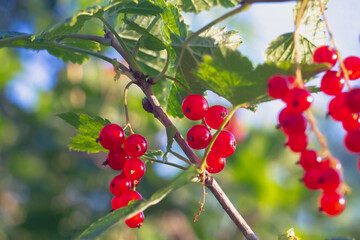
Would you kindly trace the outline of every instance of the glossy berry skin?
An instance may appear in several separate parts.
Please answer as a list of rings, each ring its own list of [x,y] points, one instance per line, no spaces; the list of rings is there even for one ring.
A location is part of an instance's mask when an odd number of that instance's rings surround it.
[[[147,150],[147,143],[146,139],[142,136],[138,134],[132,134],[125,139],[124,144],[124,149],[129,156],[134,157],[139,157],[143,155]]]
[[[289,141],[285,144],[290,148],[291,151],[296,152],[301,152],[305,150],[307,146],[308,142],[308,138],[307,135],[303,134],[297,134],[295,135],[289,135],[288,140]]]
[[[106,163],[114,170],[115,170],[119,171],[123,169],[125,163],[129,158],[129,157],[126,153],[123,148],[120,148],[116,150],[110,150],[107,157]]]
[[[338,172],[334,169],[330,167],[326,168],[322,168],[321,167],[322,171],[320,178],[319,177],[320,188],[324,190],[324,192],[334,192],[339,186],[341,182],[340,176]]]
[[[202,125],[196,125],[194,126],[188,130],[187,137],[187,142],[191,148],[196,149],[203,149],[208,146],[211,141],[212,137],[210,131],[206,126]]]
[[[211,151],[218,156],[226,158],[229,157],[235,152],[236,148],[236,140],[233,134],[225,130],[222,130],[214,142],[213,147],[212,145]]]
[[[212,152],[210,152],[206,159],[206,170],[210,173],[217,173],[221,171],[222,171],[225,166],[226,162],[226,159],[222,157],[220,157],[214,153]]]
[[[313,101],[313,99],[309,91],[305,89],[299,88],[295,88],[291,89],[286,96],[284,100],[287,104],[287,108],[292,112],[298,113],[302,113],[303,112],[309,108]]]
[[[311,190],[315,190],[320,189],[321,185],[321,184],[319,181],[320,178],[322,173],[320,168],[316,167],[306,171],[305,172],[302,180],[306,188]]]
[[[282,129],[285,134],[289,135],[300,134],[304,134],[305,131],[307,126],[307,121],[303,114],[291,112],[288,108],[284,108],[279,114],[278,118],[279,122],[279,126],[281,130]]]
[[[106,149],[111,150],[115,150],[119,149],[122,145],[125,139],[125,134],[123,130],[119,125],[115,124],[109,124],[105,126],[104,126],[100,132],[98,140],[102,146]]]
[[[346,205],[346,200],[344,196],[335,192],[324,192],[320,199],[320,210],[330,216],[335,216],[341,213],[345,209]]]
[[[131,218],[130,218],[126,220],[125,221],[126,225],[131,228],[139,228],[141,227],[144,220],[144,214],[145,213],[141,212],[137,214]]]
[[[207,112],[205,116],[205,121],[208,126],[213,129],[219,129],[221,125],[222,124],[229,113],[228,109],[227,109],[224,107],[219,105],[215,105],[211,107],[210,107]]]
[[[320,88],[321,91],[328,95],[337,95],[341,93],[345,83],[345,80],[339,72],[328,70],[324,75],[321,81]]]
[[[333,119],[337,121],[341,121],[345,118],[351,115],[351,113],[346,103],[346,93],[342,93],[342,94],[336,96],[329,102],[328,109],[328,113]]]
[[[355,56],[351,56],[344,59],[343,64],[344,62],[345,67],[347,70],[349,76],[349,80],[355,80],[359,78],[360,78],[360,58]]]
[[[125,176],[126,175],[122,172],[121,174],[114,177],[110,183],[109,188],[111,193],[116,196],[120,196],[121,195],[128,190],[132,190],[130,189],[133,188],[133,182]]]
[[[313,150],[305,150],[301,152],[300,157],[299,163],[304,170],[306,171],[314,168],[318,166],[319,164],[317,153]]]
[[[320,47],[319,47],[314,51],[313,58],[314,63],[327,63],[333,66],[336,64],[337,60],[337,56],[335,50],[333,49],[329,46],[322,46]]]
[[[111,205],[114,210],[115,210],[122,207],[127,206],[130,201],[135,200],[142,199],[142,196],[137,192],[133,190],[127,190],[129,191],[125,191],[121,196],[114,196],[111,202]]]
[[[144,176],[146,169],[144,162],[141,159],[137,158],[129,158],[131,159],[127,160],[124,166],[124,170],[123,170],[126,177],[131,180],[139,180]]]
[[[344,139],[344,142],[347,149],[352,152],[359,153],[360,151],[360,129],[356,129],[358,130],[355,130],[348,132]]]
[[[342,124],[344,129],[349,132],[350,131],[357,130],[355,129],[360,129],[360,117],[355,115],[350,115],[348,116],[342,120]]]
[[[350,112],[355,113],[359,113],[360,111],[360,88],[355,88],[351,90],[346,94],[346,106],[349,108]]]
[[[280,75],[275,75],[271,77],[270,77],[268,81],[268,85],[267,89],[268,93],[269,96],[275,99],[284,99],[284,98],[289,91],[290,89],[290,85],[288,80],[286,76]]]
[[[183,114],[189,119],[192,120],[199,120],[205,117],[205,115],[209,107],[208,108],[208,103],[206,99],[203,96],[199,95],[189,95],[183,100],[182,107]]]

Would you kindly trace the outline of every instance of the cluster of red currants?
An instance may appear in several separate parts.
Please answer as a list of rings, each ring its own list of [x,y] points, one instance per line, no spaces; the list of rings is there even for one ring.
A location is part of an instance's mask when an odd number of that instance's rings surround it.
[[[300,152],[300,159],[299,163],[305,172],[302,181],[307,188],[313,190],[321,189],[323,192],[320,198],[320,210],[329,215],[334,216],[339,214],[345,209],[346,201],[344,196],[340,193],[343,180],[341,163],[335,158],[331,156],[323,158],[317,155],[316,151],[307,149],[308,139],[306,132],[308,121],[303,113],[309,108],[313,100],[310,92],[295,81],[295,77],[291,76],[273,75],[268,82],[268,94],[273,98],[282,100],[286,103],[286,107],[280,111],[278,118],[279,122],[278,126],[288,138],[286,145],[294,152]],[[354,89],[347,93],[342,93],[345,81],[343,77],[343,73],[330,70],[324,74],[321,83],[321,91],[330,95],[335,95],[329,106],[329,114],[335,119],[343,121],[344,128],[349,132],[345,139],[345,144],[349,150],[356,152],[360,152],[360,122],[358,114],[360,110],[355,108],[360,108],[360,89]],[[337,60],[337,55],[329,46],[322,46],[315,51],[313,57],[315,63],[327,63],[334,67]],[[350,57],[344,60],[344,64],[349,73],[349,79],[360,78],[360,59],[356,57]]]
[[[121,173],[113,178],[109,187],[111,192],[114,196],[111,202],[112,209],[115,210],[122,207],[127,206],[129,202],[133,200],[142,199],[142,196],[134,190],[139,183],[141,178],[144,176],[146,168],[144,163],[141,159],[137,158],[141,156],[147,151],[147,140],[142,136],[137,134],[133,134],[125,138],[124,130],[118,124],[110,124],[103,127],[97,140],[105,149],[109,150],[107,158],[103,165],[108,165],[113,169],[117,171],[121,171]],[[144,213],[142,212],[125,221],[126,225],[132,228],[140,228],[144,220]]]
[[[190,147],[197,150],[204,149],[209,145],[212,139],[211,129],[218,130],[230,112],[224,107],[219,105],[215,105],[209,108],[207,100],[202,95],[189,95],[184,100],[182,104],[182,111],[187,118],[191,120],[202,120],[202,124],[196,125],[189,129],[187,135],[187,142]],[[219,173],[225,166],[226,162],[226,158],[231,156],[234,152],[236,148],[236,140],[233,134],[226,130],[222,130],[217,137],[212,146],[211,150],[206,159],[206,170],[211,173]]]
[[[360,115],[359,117],[360,109],[360,88],[354,88],[347,91],[343,91],[344,85],[345,84],[344,73],[341,71],[328,70],[324,75],[321,81],[321,91],[328,95],[334,96],[332,100],[329,102],[328,111],[328,115],[330,115],[333,120],[342,122],[342,126],[347,132],[347,133],[344,139],[344,144],[349,151],[356,153],[360,153]],[[337,60],[336,52],[329,46],[321,46],[314,53],[314,62],[321,63],[327,63],[333,66],[336,64]],[[351,56],[344,59],[343,63],[348,75],[348,79],[352,81],[360,78],[360,58],[355,56]],[[358,161],[360,165],[360,157]]]

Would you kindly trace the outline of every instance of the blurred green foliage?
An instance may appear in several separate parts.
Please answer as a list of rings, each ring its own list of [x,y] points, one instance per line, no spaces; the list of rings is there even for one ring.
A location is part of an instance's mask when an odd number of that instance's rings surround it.
[[[23,69],[21,51],[1,48],[0,55],[2,65],[0,69],[0,239],[30,239],[70,239],[79,235],[90,223],[107,214],[110,209],[111,194],[108,190],[108,184],[117,173],[101,165],[106,157],[105,153],[89,154],[69,151],[67,147],[71,136],[75,136],[75,130],[55,115],[70,111],[100,116],[121,125],[125,123],[122,95],[127,79],[122,77],[117,82],[113,81],[114,72],[112,66],[93,58],[83,66],[72,64],[64,65],[57,76],[56,86],[53,90],[40,92],[38,103],[33,111],[25,111],[10,102],[5,96],[4,89],[7,83]],[[354,166],[353,157],[339,149],[339,138],[328,134],[332,141],[330,145],[336,156],[342,160],[346,179],[354,191],[348,198],[348,208],[340,217],[330,218],[316,212],[318,192],[310,192],[299,183],[302,173],[296,164],[297,156],[284,149],[283,144],[285,140],[281,133],[266,129],[254,129],[249,126],[247,139],[239,145],[235,155],[227,159],[227,165],[224,171],[215,177],[260,239],[275,239],[293,226],[300,239],[320,240],[337,236],[360,237],[359,219],[360,207],[359,175]],[[211,194],[207,195],[205,209],[197,223],[192,222],[202,197],[202,185],[193,183],[172,193],[159,204],[146,210],[144,226],[139,230],[132,230],[122,224],[109,230],[102,239],[154,239],[158,240],[167,239],[243,239],[242,235],[224,212]],[[2,7],[0,13],[0,29],[20,28],[19,22],[30,24],[35,32],[69,16],[77,10],[108,1],[94,0],[9,1],[0,0]],[[158,121],[142,109],[141,101],[143,94],[135,87],[131,87],[128,96],[128,104],[132,127],[149,140],[149,148],[166,150],[166,133]],[[170,180],[161,176],[166,172],[172,173],[171,167],[158,168],[155,164],[147,164],[147,172],[138,189],[146,199],[158,189],[167,185]],[[191,123],[186,120],[174,120],[184,135]],[[85,26],[100,34],[101,26]],[[319,123],[325,131],[329,126],[329,121]]]

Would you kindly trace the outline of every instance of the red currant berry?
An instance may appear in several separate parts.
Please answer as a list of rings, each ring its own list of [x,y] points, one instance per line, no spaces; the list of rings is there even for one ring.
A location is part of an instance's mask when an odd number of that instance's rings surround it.
[[[319,164],[319,160],[317,154],[314,150],[305,150],[301,152],[299,163],[302,167],[305,170],[309,170],[314,168],[318,166]]]
[[[119,149],[122,145],[125,139],[125,135],[123,130],[119,125],[115,124],[109,124],[105,126],[104,126],[100,132],[99,137],[98,139],[97,139],[104,148],[110,150],[115,150]]]
[[[345,79],[341,76],[340,72],[332,71],[330,70],[326,72],[321,81],[320,90],[326,94],[329,95],[337,95],[341,93],[345,83]]]
[[[355,80],[359,78],[360,78],[360,58],[355,56],[351,56],[344,59],[343,64],[344,62],[345,67],[347,70],[349,76],[349,80]]]
[[[144,214],[145,213],[141,212],[135,215],[135,216],[130,218],[126,220],[125,221],[126,225],[131,228],[139,228],[141,227],[144,220]]]
[[[111,205],[113,210],[117,210],[119,208],[124,206],[121,206],[121,196],[116,196],[116,195],[112,198],[111,203]]]
[[[308,109],[313,101],[313,98],[308,90],[300,88],[294,88],[289,91],[284,100],[285,100],[288,109],[293,112],[300,113],[301,113]]]
[[[210,131],[206,126],[202,125],[196,125],[189,129],[189,130],[187,134],[187,142],[191,148],[196,149],[202,149],[208,146],[211,141],[212,137]]]
[[[346,94],[346,104],[348,107],[350,111],[350,112],[355,113],[359,113],[360,111],[360,88],[355,88],[351,90]]]
[[[345,208],[346,204],[346,200],[344,196],[335,192],[324,192],[320,199],[320,211],[321,211],[331,216],[335,216],[341,213]]]
[[[355,129],[360,129],[360,118],[357,114],[353,115],[352,114],[343,119],[342,124],[344,129],[349,132],[350,131],[357,130]]]
[[[226,159],[221,157],[217,155],[212,152],[210,152],[206,159],[206,170],[210,173],[217,173],[221,171],[222,171],[225,166],[226,162]]]
[[[302,180],[306,188],[310,189],[311,190],[315,190],[320,189],[321,185],[319,181],[319,180],[321,176],[321,169],[318,167],[317,167],[306,171],[305,172]]]
[[[297,152],[301,152],[305,150],[307,146],[308,142],[308,138],[307,135],[303,134],[297,134],[295,135],[289,135],[288,137],[288,141],[286,145],[292,150],[290,151]]]
[[[300,134],[305,132],[307,125],[307,121],[303,114],[299,113],[295,113],[291,112],[288,108],[284,108],[279,114],[278,118],[279,122],[279,127],[283,130],[285,134],[289,135]]]
[[[125,139],[124,144],[124,149],[129,156],[134,157],[139,157],[143,155],[146,152],[147,148],[147,143],[146,139],[142,136],[138,134],[132,134]]]
[[[334,169],[329,167],[327,168],[322,168],[321,167],[322,171],[320,178],[319,177],[320,188],[327,192],[332,192],[336,190],[339,186],[341,181],[339,173]]]
[[[133,188],[133,182],[124,175],[123,172],[119,175],[114,177],[111,182],[109,187],[112,194],[118,196],[122,195],[125,191],[130,190]]]
[[[355,130],[348,132],[344,139],[345,146],[346,146],[349,151],[357,153],[360,152],[360,129],[356,129],[358,130]]]
[[[129,191],[125,191],[121,196],[114,196],[111,202],[112,208],[115,210],[122,207],[127,206],[130,201],[135,200],[142,199],[142,196],[137,192],[133,190],[127,190]]]
[[[216,105],[209,108],[205,116],[205,121],[208,126],[213,129],[219,129],[221,125],[222,124],[229,113],[229,112],[225,107],[218,105]]]
[[[288,80],[286,76],[280,75],[275,75],[271,77],[270,77],[268,81],[268,86],[267,91],[268,89],[268,95],[273,98],[278,99],[283,99],[289,91],[290,89],[290,85]]]
[[[116,150],[110,150],[107,157],[106,163],[114,170],[115,170],[119,171],[123,169],[125,163],[128,159],[129,157],[126,153],[123,148],[120,148]]]
[[[211,151],[218,156],[226,158],[229,157],[235,152],[236,148],[236,140],[233,134],[225,130],[222,130],[214,142],[213,147],[212,145]]]
[[[183,113],[188,119],[193,120],[198,120],[203,119],[208,109],[208,103],[206,99],[203,96],[199,95],[188,95],[184,100],[182,104],[182,109]]]
[[[329,46],[321,46],[316,49],[313,55],[313,59],[314,63],[328,63],[332,66],[336,65],[337,59],[336,51]]]
[[[141,179],[144,175],[146,170],[144,162],[141,159],[137,158],[129,158],[131,159],[127,160],[124,166],[124,172],[125,176],[131,180],[137,180]]]
[[[337,121],[341,121],[347,116],[351,115],[351,113],[349,109],[346,104],[346,93],[342,93],[342,94],[336,96],[329,102],[328,109],[328,115],[330,115],[333,119]]]

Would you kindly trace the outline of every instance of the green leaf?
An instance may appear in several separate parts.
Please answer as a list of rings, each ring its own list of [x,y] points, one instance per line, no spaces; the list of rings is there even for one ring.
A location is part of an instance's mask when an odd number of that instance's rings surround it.
[[[295,236],[295,232],[293,228],[292,228],[288,230],[286,234],[280,235],[278,239],[281,240],[300,240],[300,238]]]
[[[80,39],[64,39],[58,42],[38,38],[32,41],[28,40],[19,40],[15,41],[5,44],[1,44],[0,47],[23,47],[27,49],[30,49],[38,51],[41,50],[47,50],[51,54],[61,59],[65,62],[71,62],[80,64],[89,59],[89,55],[88,54],[76,51],[75,50],[66,48],[67,47],[74,47],[90,51],[100,51],[100,44],[96,42],[89,41],[85,41]]]
[[[123,13],[142,15],[157,15],[163,12],[163,9],[156,5],[152,2],[148,0],[141,0],[137,3],[133,1],[129,1],[122,3],[118,3],[118,2],[106,8],[105,9],[107,16],[108,17],[109,17],[116,14]]]
[[[176,0],[176,4],[182,11],[187,12],[191,12],[198,13],[204,10],[208,10],[213,7],[217,6],[229,8],[237,6],[240,2],[237,0],[190,0],[192,1],[186,0]]]
[[[102,128],[106,125],[110,124],[110,121],[97,116],[95,117],[91,117],[85,114],[78,114],[71,112],[67,112],[69,113],[64,113],[57,115],[68,123],[76,128],[80,132],[76,136],[71,139],[69,146],[70,150],[82,151],[86,151],[89,153],[95,153],[101,151],[107,151],[96,141]]]
[[[164,151],[158,150],[147,150],[147,152],[143,155],[148,158],[153,158],[162,157],[164,153],[162,152]]]
[[[337,237],[333,238],[325,239],[326,240],[355,240],[355,238],[347,237]]]
[[[259,65],[255,68],[247,57],[241,55],[238,51],[225,48],[221,48],[213,57],[207,56],[204,57],[204,62],[200,64],[198,69],[195,73],[202,88],[206,90],[210,90],[227,99],[234,105],[245,103],[256,104],[270,100],[267,95],[267,82],[269,77],[275,74],[294,75],[295,71],[295,65],[288,62],[284,62],[276,64],[272,63],[267,63]],[[328,65],[309,64],[303,63],[301,66],[304,79],[309,78],[325,70],[329,69]]]
[[[298,47],[299,53],[299,58],[301,62],[306,62],[311,63],[313,53],[316,48],[321,45],[325,45],[328,37],[325,31],[325,23],[321,17],[321,13],[318,1],[309,1],[308,5],[303,15],[298,31],[298,38],[299,43]],[[286,33],[280,36],[271,42],[268,47],[266,51],[266,55],[267,61],[274,62],[293,61],[294,57],[294,53],[293,32],[289,33]],[[294,20],[295,18],[301,2],[298,2],[294,10]],[[323,0],[324,4],[328,2],[328,0]]]
[[[44,38],[48,40],[52,40],[59,37],[59,36],[66,35],[70,35],[68,34],[79,32],[84,25],[85,22],[91,19],[96,16],[101,16],[103,13],[103,8],[100,6],[94,6],[81,11],[79,11],[73,15],[74,16],[68,18],[64,21],[60,23],[58,23],[46,29],[35,35],[32,39],[33,40],[40,37],[40,38]]]
[[[161,200],[165,198],[169,193],[178,188],[190,182],[198,173],[196,168],[193,166],[187,170],[182,173],[171,182],[169,186],[157,191],[147,200],[137,200],[134,204],[130,204],[129,206],[121,208],[108,214],[104,217],[92,224],[80,235],[78,239],[96,239],[104,232],[112,226],[119,223],[123,223],[124,220],[129,218],[138,213],[145,210],[151,206],[158,204]]]
[[[167,140],[167,151],[170,151],[172,147],[173,141],[174,143],[174,138],[176,133],[176,129],[175,126],[172,125],[166,128]]]

